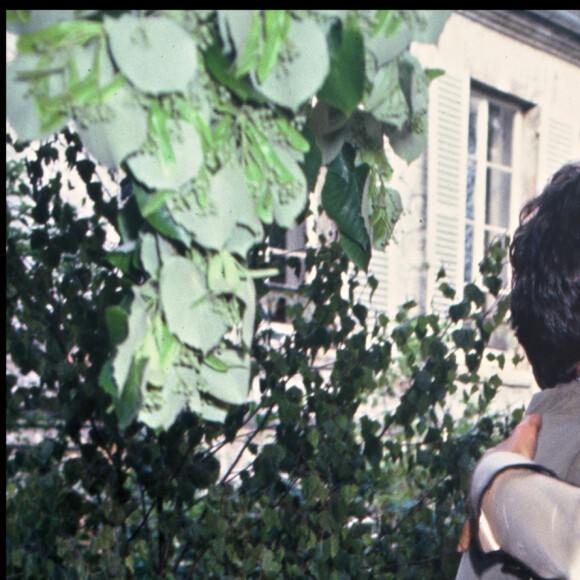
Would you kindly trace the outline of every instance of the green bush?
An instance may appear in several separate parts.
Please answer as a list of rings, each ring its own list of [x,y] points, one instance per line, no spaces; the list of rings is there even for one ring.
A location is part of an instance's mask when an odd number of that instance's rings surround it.
[[[458,561],[455,545],[464,516],[464,491],[470,466],[495,437],[503,437],[518,417],[487,416],[486,411],[500,382],[498,377],[485,378],[477,374],[492,330],[503,321],[506,299],[495,298],[505,249],[497,245],[482,264],[482,288],[471,283],[445,316],[418,312],[413,302],[404,305],[392,321],[354,300],[362,274],[352,270],[341,246],[335,241],[306,250],[305,267],[309,274],[288,314],[293,331],[279,338],[268,328],[254,336],[252,374],[261,393],[256,402],[231,407],[223,424],[203,420],[193,412],[183,411],[168,430],[154,430],[137,421],[121,429],[110,396],[99,386],[98,375],[112,348],[103,307],[122,303],[132,288],[106,258],[104,230],[117,199],[108,199],[92,172],[87,181],[95,212],[81,219],[63,197],[61,176],[50,177],[60,149],[50,141],[24,162],[10,161],[7,166],[7,351],[17,371],[7,373],[7,537],[6,578],[422,578],[453,578]],[[62,134],[70,164],[80,171],[87,168],[75,134]],[[372,418],[366,411],[376,396],[391,397],[393,406]],[[454,417],[446,407],[450,396],[464,394],[464,416]],[[266,246],[256,246],[249,259],[253,267],[268,267]],[[257,285],[260,297],[269,291],[266,281]],[[225,462],[223,452],[229,448],[234,461]],[[497,303],[490,314],[485,312],[492,299]],[[38,443],[28,442],[31,435],[42,438]],[[442,281],[442,291],[454,295]]]
[[[401,210],[398,194],[387,185],[392,172],[383,147],[384,138],[408,162],[424,150],[429,82],[443,72],[424,69],[408,50],[412,41],[436,43],[449,11],[7,11],[7,27],[18,34],[17,53],[7,70],[7,114],[21,140],[47,137],[35,151],[7,136],[6,290],[7,406],[6,578],[40,579],[123,578],[452,578],[457,564],[456,541],[464,516],[466,477],[475,459],[495,437],[503,437],[517,417],[486,416],[500,379],[478,375],[491,333],[502,321],[509,303],[498,295],[504,247],[494,246],[482,266],[482,286],[469,284],[454,304],[455,292],[442,278],[441,291],[451,300],[448,314],[421,313],[409,302],[392,321],[355,299],[373,250],[387,244]],[[287,309],[292,331],[280,338],[268,327],[255,334],[255,324],[266,316],[256,300],[269,292],[264,277],[275,272],[264,243],[274,224],[285,229],[309,212],[307,199],[323,164],[327,167],[321,202],[341,236],[306,251],[305,280]],[[63,182],[77,173],[89,198],[82,216],[64,194]],[[103,165],[124,173],[119,195],[111,194],[100,179]],[[464,399],[464,416],[452,416],[447,403],[452,396]],[[376,397],[392,402],[380,413],[369,413]],[[109,249],[106,234],[112,226],[122,243]],[[254,401],[246,398],[250,377],[260,393]],[[82,137],[69,128],[74,120]]]

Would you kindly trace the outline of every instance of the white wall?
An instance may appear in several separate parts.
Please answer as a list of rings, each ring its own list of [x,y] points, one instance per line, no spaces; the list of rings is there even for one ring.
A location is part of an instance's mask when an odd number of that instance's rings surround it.
[[[548,176],[566,160],[580,159],[580,67],[500,33],[462,15],[453,12],[442,33],[438,45],[413,45],[413,52],[426,67],[441,68],[516,98],[523,103],[519,157],[519,178],[515,193],[514,218],[523,202],[541,191]],[[390,310],[413,297],[424,304],[427,276],[436,276],[438,265],[425,270],[427,258],[425,218],[427,214],[427,185],[428,153],[409,166],[400,160],[395,160],[395,186],[401,194],[405,213],[395,228],[395,240],[387,249],[389,276],[388,285]],[[506,384],[519,385],[525,388],[505,388],[497,406],[525,404],[537,387],[527,364],[514,368],[510,364],[500,373]],[[565,143],[560,137],[558,131],[564,131]]]

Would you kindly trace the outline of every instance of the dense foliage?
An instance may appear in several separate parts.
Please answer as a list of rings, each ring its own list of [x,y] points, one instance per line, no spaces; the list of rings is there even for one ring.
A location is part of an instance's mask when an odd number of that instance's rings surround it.
[[[473,461],[494,436],[503,435],[510,421],[485,415],[499,383],[497,375],[488,379],[477,374],[489,335],[505,314],[506,299],[496,300],[504,251],[498,246],[482,265],[482,285],[469,284],[445,317],[418,313],[413,303],[406,304],[392,322],[354,299],[361,281],[335,239],[307,251],[304,266],[309,274],[289,312],[293,331],[279,337],[267,326],[254,338],[252,371],[261,391],[255,402],[232,407],[223,424],[204,421],[197,414],[185,410],[167,430],[155,430],[136,421],[121,429],[111,396],[98,385],[99,371],[114,345],[108,335],[105,305],[121,304],[132,289],[105,251],[106,222],[117,215],[117,198],[109,197],[73,133],[63,133],[60,147],[49,141],[34,154],[7,165],[7,347],[18,374],[7,374],[7,578],[451,578],[458,560],[454,545],[463,519],[465,478]],[[54,169],[64,142],[68,164],[83,177],[94,211],[82,219],[65,199],[62,175]],[[259,245],[250,255],[251,267],[269,267],[267,248]],[[465,405],[459,419],[448,407],[454,390]],[[455,294],[442,277],[441,289],[451,300]],[[381,412],[372,411],[373,398],[381,396]],[[260,296],[269,289],[263,281],[258,288]],[[494,311],[484,314],[494,300]]]
[[[363,275],[372,246],[386,244],[397,216],[397,196],[387,185],[390,169],[383,150],[383,136],[406,159],[421,152],[428,80],[436,73],[423,71],[407,50],[412,39],[435,41],[447,14],[422,12],[245,12],[89,13],[9,11],[19,35],[19,57],[9,66],[8,103],[20,140],[50,133],[73,117],[79,134],[69,127],[31,149],[7,136],[7,417],[6,578],[410,578],[453,578],[458,559],[454,546],[463,517],[465,477],[475,457],[515,419],[485,416],[500,379],[478,374],[489,338],[508,310],[499,279],[505,250],[495,245],[481,267],[481,283],[450,289],[441,271],[441,290],[451,302],[447,316],[418,312],[414,303],[405,304],[393,321],[357,300],[362,284],[376,289],[377,280]],[[286,229],[311,210],[304,205],[322,164],[327,168],[321,204],[338,225],[339,239],[324,239],[291,266],[303,269],[304,279],[287,310],[290,330],[281,336],[266,324],[260,302],[270,288],[258,274],[272,272],[267,243],[273,222]],[[109,192],[88,152],[123,176],[117,191]],[[88,198],[82,217],[65,196],[77,174]],[[106,236],[113,227],[122,244],[111,248]],[[461,402],[460,412],[449,410],[453,396]],[[323,55],[311,68],[313,46]],[[248,400],[250,379],[260,392]]]
[[[20,140],[40,138],[74,121],[84,146],[100,164],[127,174],[126,205],[116,221],[123,242],[115,263],[132,280],[132,296],[108,309],[106,321],[116,348],[101,371],[100,384],[113,396],[121,424],[127,427],[135,417],[153,427],[169,427],[183,408],[193,410],[207,420],[224,421],[228,405],[245,402],[248,393],[256,300],[253,278],[272,273],[248,268],[248,254],[273,223],[288,229],[305,210],[321,164],[330,165],[322,203],[341,231],[340,245],[358,267],[367,268],[373,246],[385,246],[400,212],[399,195],[385,184],[391,175],[382,140],[387,137],[398,154],[410,161],[424,150],[429,81],[442,71],[425,70],[409,51],[411,40],[436,43],[449,11],[191,11],[8,11],[7,26],[18,35],[17,54],[7,68],[7,115]]]

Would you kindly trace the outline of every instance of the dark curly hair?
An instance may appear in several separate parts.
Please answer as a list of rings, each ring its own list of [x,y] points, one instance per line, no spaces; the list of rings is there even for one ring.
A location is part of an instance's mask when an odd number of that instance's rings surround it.
[[[511,297],[512,326],[532,366],[535,378],[541,389],[551,388],[560,383],[568,382],[576,377],[580,360],[580,161],[564,165],[554,174],[540,195],[527,203],[521,211],[519,224],[510,247],[510,260],[513,270]]]

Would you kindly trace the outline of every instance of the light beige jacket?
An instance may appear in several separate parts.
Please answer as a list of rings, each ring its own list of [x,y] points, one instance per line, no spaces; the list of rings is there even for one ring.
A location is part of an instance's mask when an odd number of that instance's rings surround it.
[[[526,412],[541,414],[542,422],[535,459],[532,463],[518,454],[503,452],[490,454],[479,463],[473,475],[471,490],[471,509],[480,514],[478,541],[462,558],[456,580],[514,580],[520,578],[557,578],[580,580],[580,379],[537,393],[532,400]],[[490,486],[495,476],[507,469],[511,469],[490,490],[489,513],[480,513],[481,496]]]

